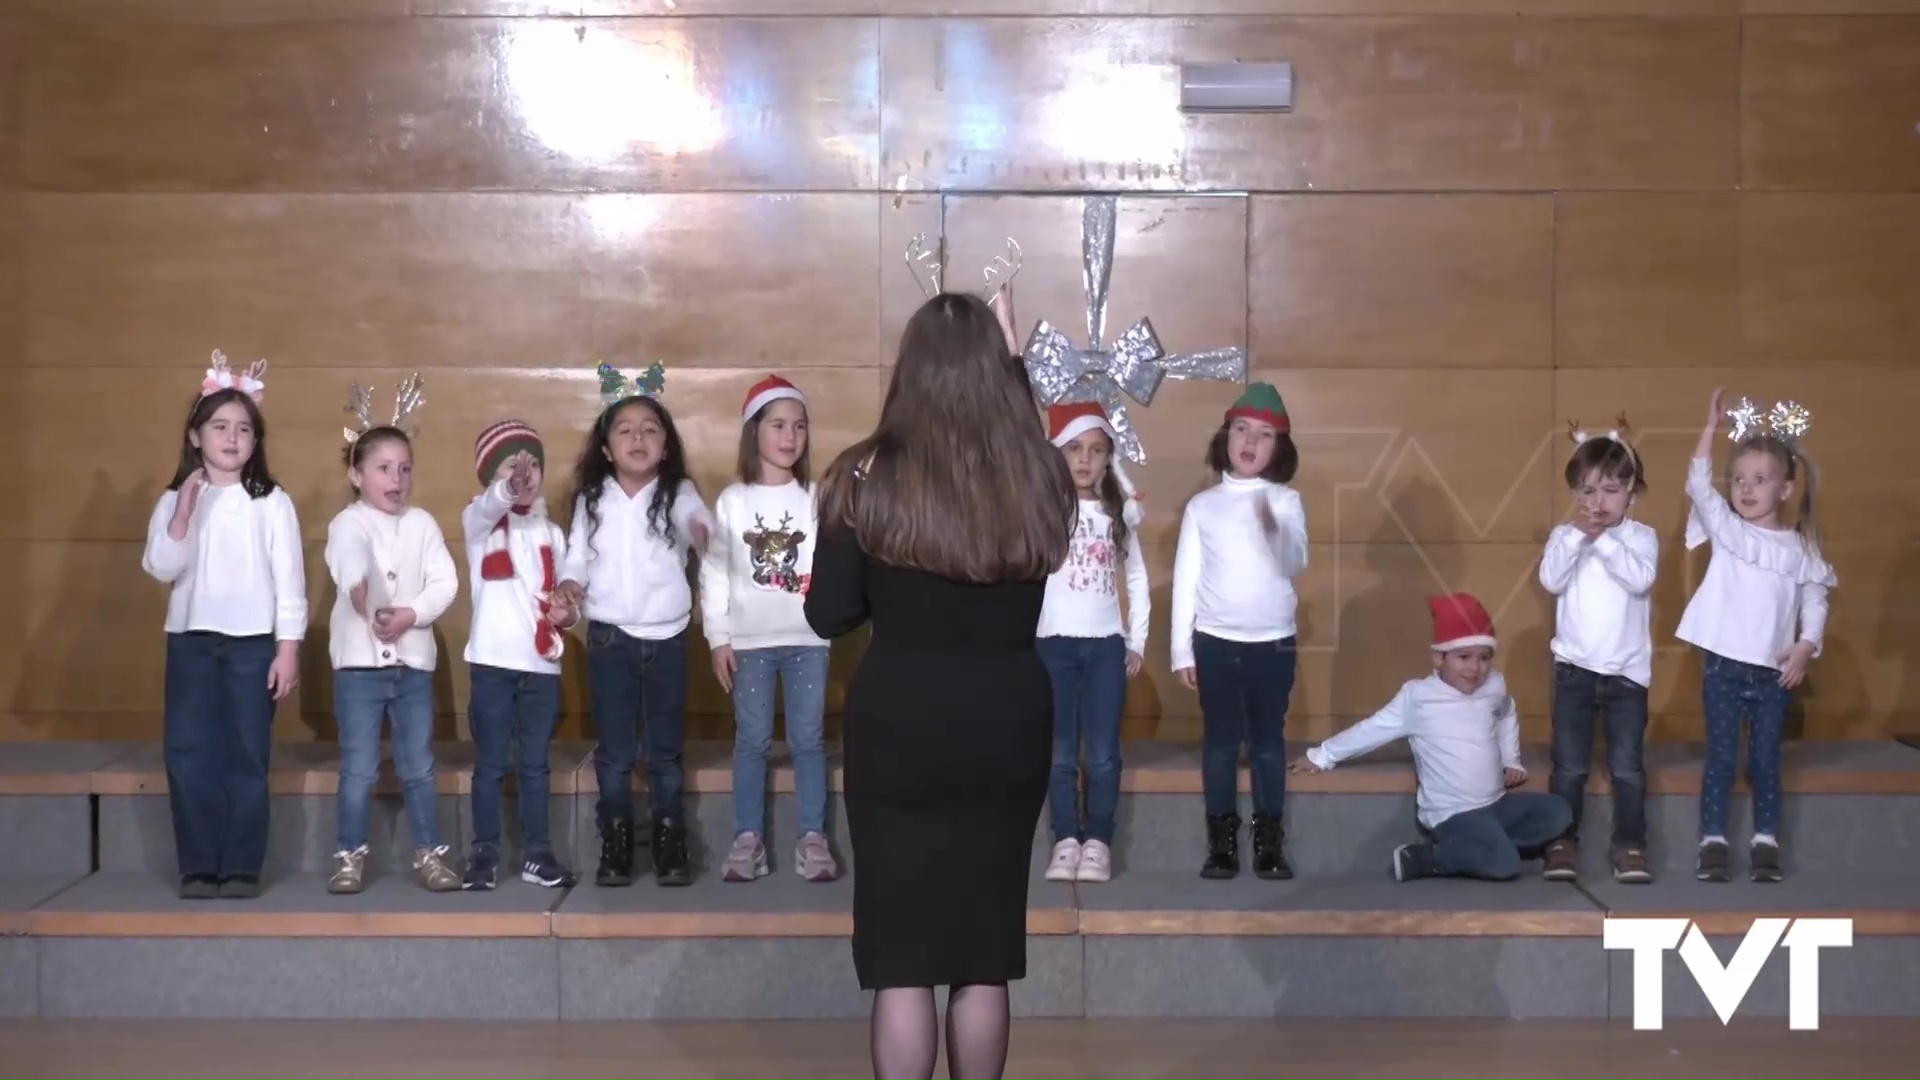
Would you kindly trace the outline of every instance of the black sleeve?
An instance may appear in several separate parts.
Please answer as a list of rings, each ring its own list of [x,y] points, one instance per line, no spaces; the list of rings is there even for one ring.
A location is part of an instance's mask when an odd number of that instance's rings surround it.
[[[823,531],[815,548],[811,576],[804,602],[805,615],[812,630],[823,638],[832,639],[850,633],[868,620],[869,613],[865,576],[865,557],[852,530],[841,527]]]

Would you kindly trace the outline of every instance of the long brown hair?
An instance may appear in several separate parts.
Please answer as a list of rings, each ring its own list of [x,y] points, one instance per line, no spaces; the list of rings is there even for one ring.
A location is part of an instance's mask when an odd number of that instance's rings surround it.
[[[876,431],[839,455],[823,476],[819,508],[820,528],[852,528],[868,555],[880,562],[973,583],[1043,580],[1064,562],[1077,514],[1077,493],[1063,456],[1045,437],[1023,366],[1010,352],[1004,332],[987,303],[972,295],[943,293],[927,301],[907,323]]]

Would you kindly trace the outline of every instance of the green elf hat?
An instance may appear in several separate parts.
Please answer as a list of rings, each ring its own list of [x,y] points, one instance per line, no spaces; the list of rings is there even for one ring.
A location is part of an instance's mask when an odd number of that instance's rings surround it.
[[[1290,421],[1281,396],[1273,384],[1260,382],[1251,384],[1226,412],[1225,419],[1229,423],[1236,418],[1244,417],[1261,421],[1273,425],[1279,433],[1289,433]]]

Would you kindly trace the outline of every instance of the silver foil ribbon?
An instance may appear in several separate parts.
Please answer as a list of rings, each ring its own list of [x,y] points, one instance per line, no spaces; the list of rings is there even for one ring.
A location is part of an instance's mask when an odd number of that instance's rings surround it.
[[[1065,333],[1044,320],[1037,323],[1021,355],[1041,406],[1092,401],[1102,404],[1118,437],[1118,449],[1129,462],[1144,463],[1145,453],[1128,412],[1128,398],[1147,408],[1165,379],[1193,379],[1245,383],[1248,359],[1244,348],[1233,347],[1186,354],[1166,354],[1147,317],[1142,317],[1107,346],[1104,342],[1111,266],[1114,252],[1117,199],[1113,196],[1093,196],[1086,198],[1082,224],[1083,280],[1087,298],[1087,345],[1076,345]]]

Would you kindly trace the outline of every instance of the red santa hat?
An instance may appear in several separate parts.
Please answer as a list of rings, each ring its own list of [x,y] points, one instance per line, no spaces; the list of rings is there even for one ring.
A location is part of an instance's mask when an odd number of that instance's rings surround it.
[[[1482,604],[1472,595],[1463,592],[1445,596],[1436,596],[1429,599],[1434,626],[1433,651],[1441,652],[1474,647],[1497,648],[1493,622]]]
[[[804,395],[789,381],[777,375],[769,375],[749,388],[743,406],[743,423],[749,421],[766,406],[778,400],[791,399],[799,401],[804,408],[806,401]]]
[[[1117,450],[1118,436],[1103,407],[1097,402],[1054,405],[1048,408],[1047,417],[1050,441],[1057,447],[1063,447],[1088,430],[1102,430]],[[1127,500],[1122,517],[1129,528],[1137,528],[1143,516],[1140,498],[1116,452],[1110,459],[1109,467]]]

